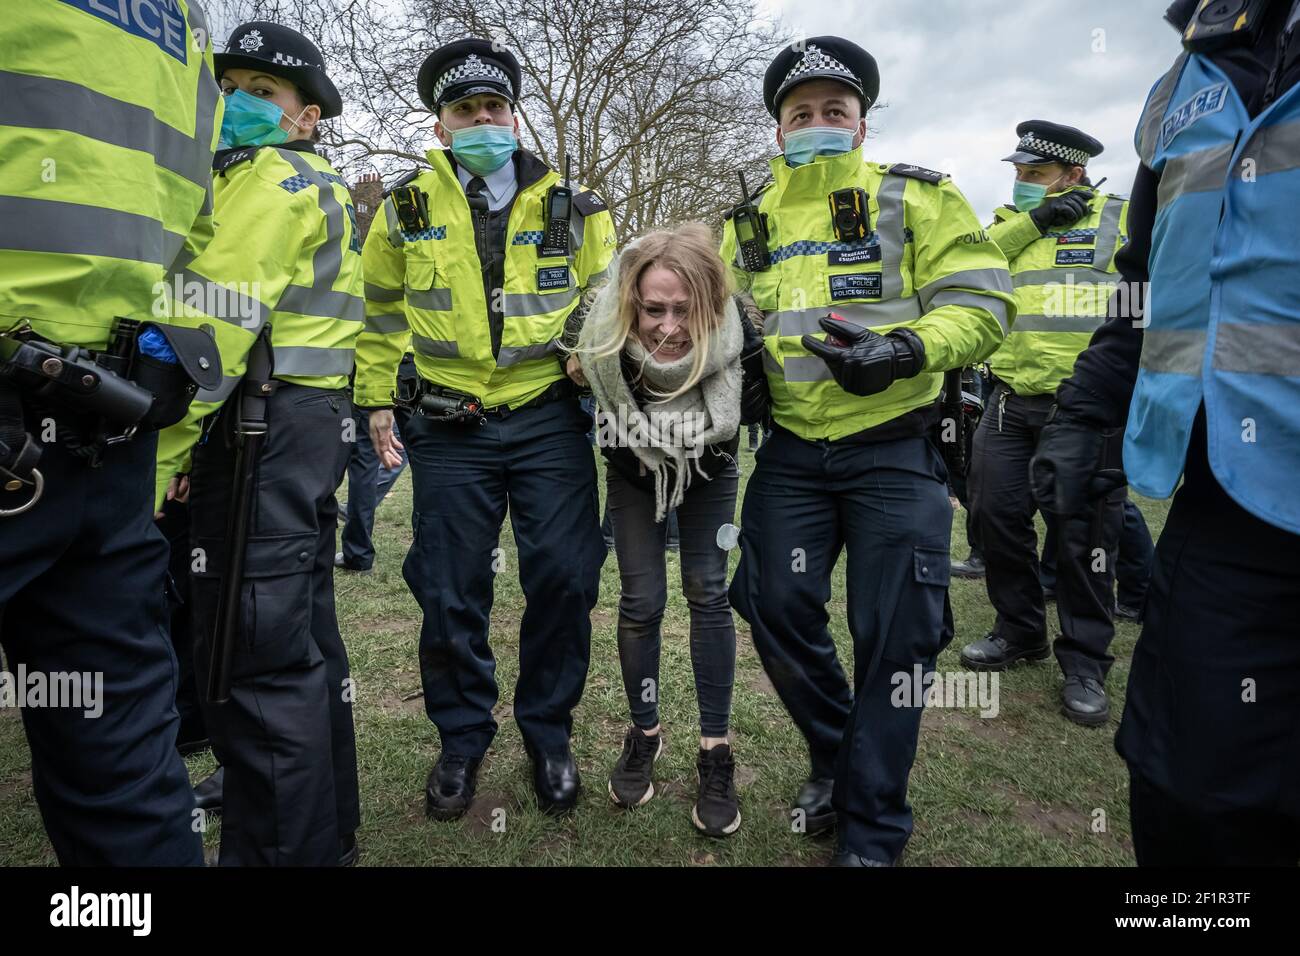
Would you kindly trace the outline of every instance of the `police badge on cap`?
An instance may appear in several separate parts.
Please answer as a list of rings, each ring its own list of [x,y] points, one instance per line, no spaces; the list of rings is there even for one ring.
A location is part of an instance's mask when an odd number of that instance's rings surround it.
[[[309,102],[320,106],[322,119],[336,117],[342,113],[341,96],[325,72],[322,54],[311,41],[296,31],[278,24],[262,21],[253,21],[239,26],[232,32],[225,52],[214,54],[214,64],[218,81],[227,69],[240,68],[260,71],[288,80],[301,90]]]
[[[437,112],[442,106],[476,94],[493,93],[500,95],[513,105],[517,101],[521,78],[521,68],[515,57],[506,49],[494,49],[493,43],[479,39],[465,39],[440,47],[427,57],[419,70],[417,88],[421,100],[429,110]]]
[[[843,38],[832,36],[820,36],[784,48],[768,67],[764,79],[764,102],[771,115],[778,120],[781,100],[798,84],[815,79],[827,79],[841,83],[851,88],[862,104],[864,111],[877,101],[879,89],[879,72],[875,59],[861,47]]]
[[[1017,125],[1016,132],[1021,138],[1014,153],[1004,158],[1004,162],[1026,165],[1041,165],[1052,163],[1086,167],[1088,160],[1102,153],[1104,148],[1099,141],[1077,129],[1041,120],[1030,120]]]

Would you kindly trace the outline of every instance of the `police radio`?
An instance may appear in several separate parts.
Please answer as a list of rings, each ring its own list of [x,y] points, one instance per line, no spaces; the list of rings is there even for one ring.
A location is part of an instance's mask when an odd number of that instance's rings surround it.
[[[732,218],[743,268],[748,272],[758,272],[768,270],[771,264],[767,243],[768,235],[765,219],[751,200],[743,172],[737,170],[744,200],[733,211]]]
[[[844,241],[853,241],[865,239],[871,232],[869,212],[869,198],[865,190],[856,187],[838,190],[829,195],[829,200],[833,226],[837,239]]]
[[[1184,47],[1191,52],[1207,52],[1231,43],[1257,40],[1270,0],[1203,0],[1186,26],[1183,36]]]
[[[415,186],[411,185],[396,188],[390,193],[402,230],[409,232],[418,232],[431,228],[431,222],[428,212],[426,194]]]
[[[571,161],[566,153],[564,185],[554,184],[547,192],[544,219],[543,241],[539,249],[539,257],[565,256],[569,255],[570,231],[573,195],[570,185]]]

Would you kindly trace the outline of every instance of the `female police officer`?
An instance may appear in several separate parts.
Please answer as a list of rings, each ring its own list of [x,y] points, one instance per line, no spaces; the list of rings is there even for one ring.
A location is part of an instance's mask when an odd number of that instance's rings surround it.
[[[225,769],[221,864],[328,865],[353,859],[359,815],[348,662],[334,613],[332,573],[337,507],[334,495],[349,457],[352,426],[346,385],[363,311],[360,254],[353,210],[343,181],[311,146],[316,120],[341,113],[339,94],[325,74],[319,52],[304,36],[273,23],[251,22],[235,28],[225,53],[215,56],[217,76],[226,98],[222,146],[214,162],[215,238],[202,254],[179,267],[169,291],[190,322],[214,326],[226,373],[220,388],[200,394],[185,420],[162,434],[159,447],[158,494],[182,470],[194,444],[191,494],[196,667],[200,688],[208,686],[212,638],[227,563],[244,555],[238,626],[227,701],[205,706],[213,749]],[[239,431],[257,430],[259,418],[267,426],[252,470],[247,542],[228,540],[227,518],[232,508]]]

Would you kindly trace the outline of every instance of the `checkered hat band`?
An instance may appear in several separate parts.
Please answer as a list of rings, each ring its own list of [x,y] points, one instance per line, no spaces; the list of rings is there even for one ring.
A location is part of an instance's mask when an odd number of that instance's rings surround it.
[[[1090,156],[1086,151],[1066,146],[1043,139],[1033,134],[1026,134],[1019,142],[1019,149],[1058,159],[1067,164],[1085,166]]]
[[[512,87],[509,78],[504,71],[471,55],[469,59],[445,72],[436,82],[433,91],[433,99],[435,103],[441,102],[442,94],[452,84],[480,81],[501,84],[508,90]]]
[[[803,55],[787,74],[781,86],[787,86],[793,81],[804,75],[814,73],[819,75],[838,74],[855,82],[859,82],[858,78],[843,64],[816,46],[811,44]]]

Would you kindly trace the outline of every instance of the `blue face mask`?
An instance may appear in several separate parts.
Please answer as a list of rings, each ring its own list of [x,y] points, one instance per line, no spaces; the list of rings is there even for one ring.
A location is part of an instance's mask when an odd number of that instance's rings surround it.
[[[519,145],[512,126],[476,125],[451,132],[452,141],[451,150],[456,160],[472,173],[482,176],[500,169],[510,158]]]
[[[237,89],[225,97],[225,108],[219,142],[220,148],[226,148],[261,145],[277,145],[285,142],[289,135],[280,125],[286,114],[281,108],[272,102]]]
[[[1046,185],[1016,181],[1013,188],[1013,203],[1018,211],[1027,212],[1035,209],[1043,203],[1048,191]]]
[[[832,156],[847,153],[853,148],[853,139],[857,130],[834,127],[808,127],[783,134],[783,152],[788,163],[794,167],[811,162],[818,156]]]

